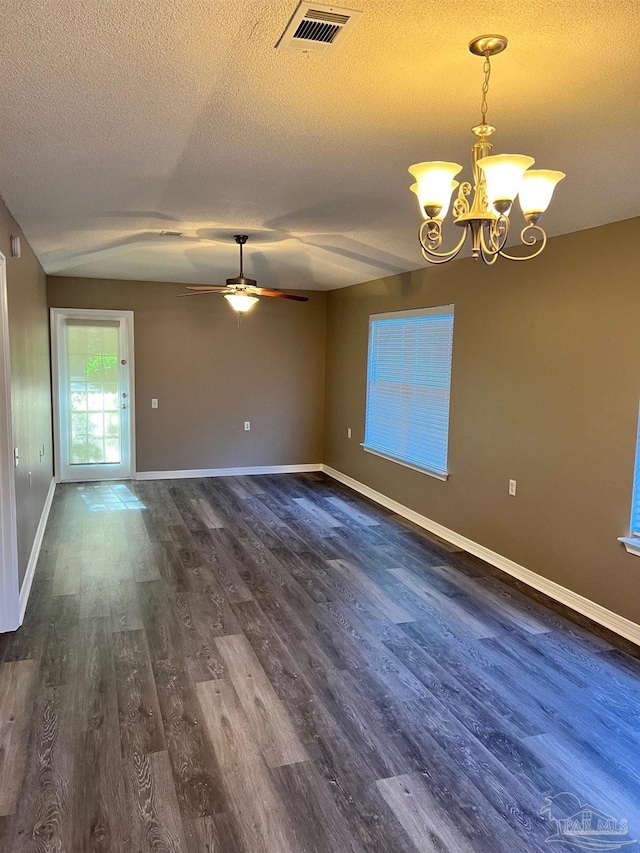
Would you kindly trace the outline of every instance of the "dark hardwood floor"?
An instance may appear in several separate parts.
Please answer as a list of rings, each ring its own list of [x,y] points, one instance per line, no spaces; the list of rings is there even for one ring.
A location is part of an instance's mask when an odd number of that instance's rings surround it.
[[[545,606],[476,559],[452,549],[322,476],[313,474],[115,484],[70,484],[58,487],[24,625],[17,633],[0,637],[0,849],[14,853],[114,851],[121,853],[416,853],[511,853],[576,849],[545,840],[556,832],[556,818],[576,803],[629,822],[629,840],[640,838],[640,663],[598,633]]]

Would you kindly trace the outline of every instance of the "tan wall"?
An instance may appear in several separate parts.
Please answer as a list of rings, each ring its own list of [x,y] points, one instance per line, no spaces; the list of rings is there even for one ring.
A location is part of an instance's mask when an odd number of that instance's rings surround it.
[[[46,296],[46,276],[22,232],[0,200],[0,251],[6,256],[7,268],[12,405],[14,445],[19,448],[20,463],[16,473],[16,489],[19,571],[20,583],[23,578],[52,477],[52,444],[48,314]],[[10,235],[21,236],[22,259],[12,259],[10,255]],[[40,458],[40,446],[45,444],[45,456]],[[31,487],[29,487],[29,472],[31,472]]]
[[[49,305],[58,307],[134,310],[137,471],[154,471],[315,463],[322,462],[326,294],[308,291],[309,303],[264,298],[237,324],[236,315],[221,295],[176,299],[185,286],[175,284],[48,277]],[[159,399],[159,409],[151,410],[151,398]],[[244,421],[251,421],[251,432],[243,431]]]
[[[640,385],[640,219],[634,219],[552,239],[542,257],[521,265],[502,260],[491,269],[464,259],[445,265],[330,292],[328,301],[327,379],[325,463],[467,537],[635,621],[640,623],[640,558],[628,555],[616,537],[628,534]],[[363,451],[368,318],[371,313],[455,303],[455,318],[449,454],[450,479],[445,483]],[[517,479],[517,497],[508,496],[508,478]],[[347,439],[347,427],[353,428],[353,439]]]

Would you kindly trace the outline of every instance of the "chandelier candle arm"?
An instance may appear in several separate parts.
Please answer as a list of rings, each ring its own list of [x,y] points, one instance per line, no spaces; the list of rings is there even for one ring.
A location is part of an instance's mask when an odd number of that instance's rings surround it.
[[[520,239],[523,245],[534,246],[540,239],[540,244],[536,250],[529,255],[516,256],[508,254],[504,250],[500,250],[498,254],[506,259],[513,261],[524,261],[532,259],[540,255],[546,246],[547,238],[546,232],[539,225],[533,224],[528,224],[521,230]]]
[[[486,231],[486,236],[489,239],[485,239],[485,233],[483,230],[483,247],[486,254],[498,254],[504,247],[508,238],[509,232],[509,219],[506,214],[502,214]]]
[[[442,242],[441,227],[441,221],[428,219],[421,224],[418,234],[423,256],[432,263],[442,263],[452,259],[459,253],[466,239],[466,233],[463,233],[461,238],[457,245],[452,249],[446,252],[436,252]]]
[[[474,39],[469,46],[471,53],[484,58],[481,109],[481,123],[472,128],[477,140],[472,147],[473,183],[454,180],[463,168],[458,164],[445,161],[426,161],[410,166],[409,171],[416,181],[409,189],[417,196],[420,212],[424,220],[419,229],[419,241],[423,257],[430,263],[438,264],[452,260],[459,254],[470,234],[472,257],[490,265],[500,256],[510,260],[528,260],[540,254],[546,245],[547,235],[538,223],[551,201],[555,187],[565,176],[562,172],[550,170],[533,170],[534,158],[517,154],[492,154],[493,145],[490,139],[495,129],[487,120],[487,101],[491,72],[491,57],[503,51],[507,45],[507,38],[497,35],[486,35]],[[513,256],[503,251],[510,233],[510,219],[513,203],[517,197],[526,223],[520,234],[521,244],[538,247],[531,255]],[[463,229],[462,237],[454,248],[446,252],[439,251],[442,241],[442,227],[450,208],[452,195],[457,187],[458,194],[452,208],[454,223]]]

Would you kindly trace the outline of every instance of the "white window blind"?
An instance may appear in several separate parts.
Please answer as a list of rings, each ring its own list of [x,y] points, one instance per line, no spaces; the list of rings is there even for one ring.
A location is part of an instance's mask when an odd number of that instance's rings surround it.
[[[447,475],[447,456],[454,312],[452,305],[441,307],[374,315],[370,316],[366,416],[364,448],[373,452],[443,477]]]

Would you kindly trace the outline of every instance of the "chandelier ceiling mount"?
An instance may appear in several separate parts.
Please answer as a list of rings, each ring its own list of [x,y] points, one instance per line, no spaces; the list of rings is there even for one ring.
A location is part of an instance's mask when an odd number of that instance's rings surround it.
[[[506,49],[508,42],[506,37],[499,35],[485,35],[473,39],[469,44],[469,48],[470,52],[478,56],[486,57],[487,55],[492,56],[499,54]]]

